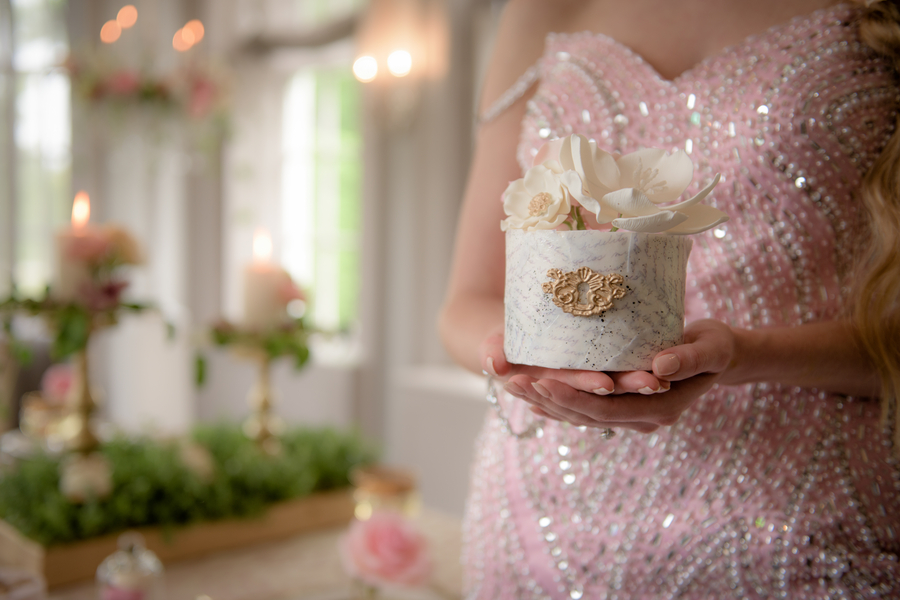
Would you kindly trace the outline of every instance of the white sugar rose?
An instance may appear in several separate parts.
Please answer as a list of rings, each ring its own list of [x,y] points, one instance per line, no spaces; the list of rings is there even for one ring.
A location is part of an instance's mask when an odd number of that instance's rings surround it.
[[[569,216],[571,208],[570,197],[574,188],[580,194],[582,187],[582,181],[578,174],[572,170],[558,173],[543,165],[538,165],[528,170],[523,178],[510,183],[503,195],[504,212],[509,216],[500,223],[503,231],[510,229],[523,229],[527,231],[558,228]]]

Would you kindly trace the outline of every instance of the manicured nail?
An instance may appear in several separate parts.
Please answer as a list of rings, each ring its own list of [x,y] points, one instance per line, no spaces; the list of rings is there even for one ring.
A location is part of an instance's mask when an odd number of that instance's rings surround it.
[[[658,390],[654,390],[648,386],[639,389],[638,392],[644,395],[651,395],[657,393]]]
[[[613,393],[614,390],[601,387],[596,389],[592,390],[594,394],[600,395],[604,396]]]
[[[539,394],[543,397],[548,399],[551,398],[551,394],[545,387],[535,381],[532,386],[535,390]]]
[[[518,385],[514,383],[510,382],[504,385],[504,390],[512,395],[520,398],[525,396],[525,391]]]
[[[670,375],[676,373],[680,367],[680,361],[677,356],[673,354],[665,355],[659,358],[655,362],[655,372],[662,376]]]
[[[490,374],[495,377],[499,376],[498,375],[494,366],[493,358],[491,357],[487,357],[486,364],[487,362],[487,369]]]

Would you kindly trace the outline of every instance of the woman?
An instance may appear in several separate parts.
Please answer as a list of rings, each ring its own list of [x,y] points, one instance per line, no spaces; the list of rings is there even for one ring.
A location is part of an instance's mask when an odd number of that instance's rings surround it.
[[[489,418],[480,439],[466,521],[467,590],[471,598],[900,597],[900,481],[892,437],[900,379],[900,264],[899,137],[894,135],[900,103],[894,60],[900,46],[900,12],[892,2],[838,6],[826,0],[701,1],[511,0],[502,17],[494,55],[484,87],[476,150],[459,225],[454,266],[440,326],[446,347],[461,365],[503,381],[502,414]],[[604,373],[555,370],[509,364],[503,354],[504,243],[500,197],[508,182],[521,177],[541,143],[571,133],[583,133],[608,151],[627,153],[645,146],[687,150],[697,167],[690,194],[719,171],[724,179],[708,202],[732,216],[725,226],[697,236],[689,265],[685,343],[655,356],[652,372]]]

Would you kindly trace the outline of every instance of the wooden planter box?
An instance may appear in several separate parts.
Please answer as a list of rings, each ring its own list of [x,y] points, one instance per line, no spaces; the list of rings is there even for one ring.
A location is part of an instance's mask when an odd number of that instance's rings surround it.
[[[264,515],[258,518],[239,519],[199,523],[163,533],[161,527],[136,528],[144,537],[148,548],[155,552],[162,562],[169,563],[224,550],[287,538],[306,531],[343,525],[353,518],[354,506],[351,489],[342,489],[317,494],[271,506]],[[0,520],[0,564],[22,567],[43,574],[50,588],[94,577],[97,568],[104,558],[116,551],[118,534],[113,534],[69,544],[45,547],[25,537],[4,521]]]

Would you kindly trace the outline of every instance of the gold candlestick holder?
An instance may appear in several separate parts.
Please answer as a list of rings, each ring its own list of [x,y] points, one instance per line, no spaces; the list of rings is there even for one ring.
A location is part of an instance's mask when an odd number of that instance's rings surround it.
[[[281,452],[281,445],[278,437],[284,428],[281,419],[272,414],[273,396],[271,381],[271,360],[265,352],[257,352],[254,357],[258,365],[258,377],[248,396],[248,402],[252,411],[251,416],[243,423],[243,430],[245,434],[256,442],[260,449],[269,454],[275,455]]]
[[[75,376],[67,402],[67,409],[69,414],[65,417],[60,425],[60,434],[66,450],[84,455],[89,454],[99,446],[99,441],[93,429],[92,418],[97,406],[91,392],[88,368],[88,351],[86,346],[75,353],[73,359],[75,370]]]

